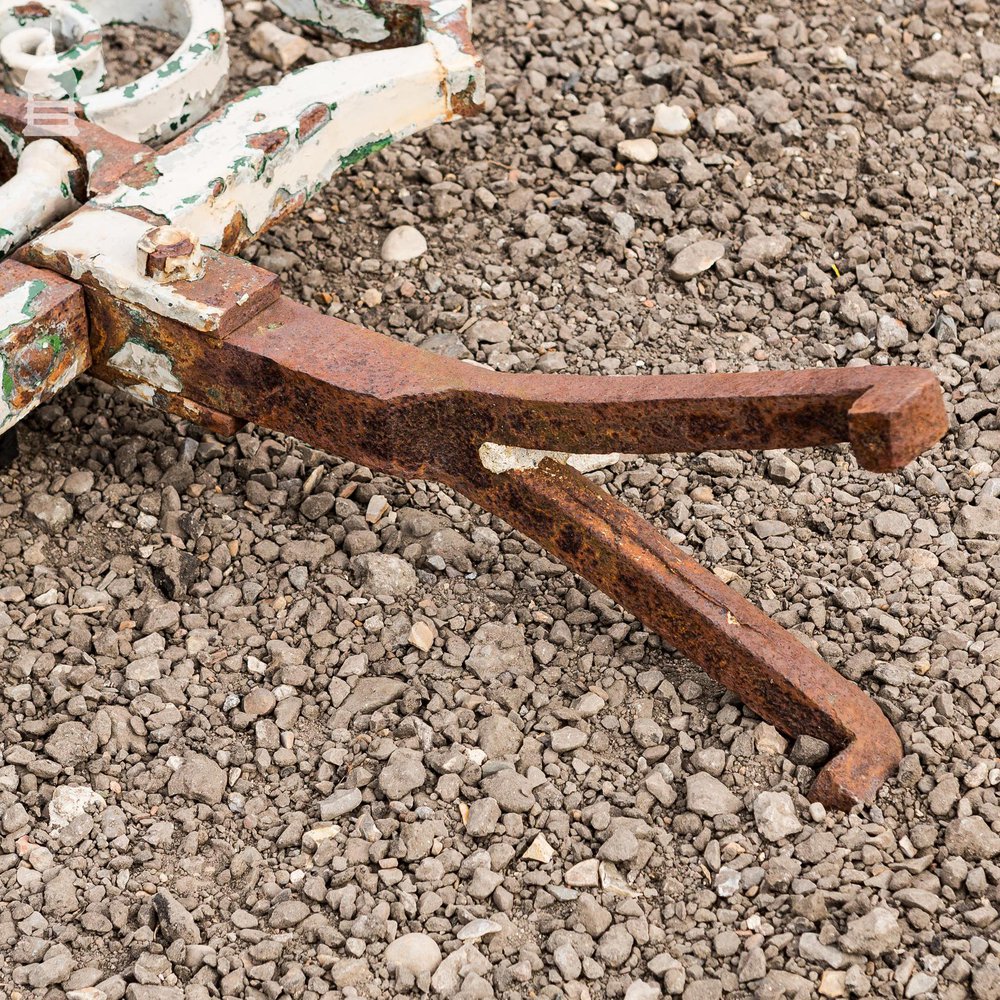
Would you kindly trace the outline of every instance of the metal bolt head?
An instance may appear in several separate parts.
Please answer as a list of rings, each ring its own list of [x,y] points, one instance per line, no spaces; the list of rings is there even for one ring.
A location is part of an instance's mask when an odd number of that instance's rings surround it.
[[[205,264],[204,253],[198,238],[187,231],[171,226],[151,228],[137,243],[137,260],[140,273],[160,283],[196,280],[204,276]]]

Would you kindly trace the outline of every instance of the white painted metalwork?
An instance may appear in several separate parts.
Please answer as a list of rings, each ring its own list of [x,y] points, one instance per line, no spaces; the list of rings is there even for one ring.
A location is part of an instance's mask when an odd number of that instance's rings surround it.
[[[24,15],[25,5],[0,10],[0,58],[6,71],[8,88],[17,95],[55,100],[73,99],[97,93],[103,85],[106,71],[101,43],[101,24],[80,6],[67,0],[50,0],[44,7],[49,15],[29,18]]]
[[[61,219],[80,206],[71,189],[71,174],[78,166],[76,158],[55,141],[50,139],[40,139],[27,145],[19,157],[17,174],[0,188],[0,259],[43,230]]]
[[[18,94],[56,100],[72,99],[80,102],[86,118],[129,140],[147,142],[169,139],[198,122],[215,107],[225,88],[229,65],[224,9],[221,0],[84,0],[80,3],[57,0],[26,4],[21,0],[0,0],[0,59],[4,62],[9,88]],[[165,31],[181,38],[179,46],[162,65],[128,85],[99,92],[104,73],[100,26],[111,23],[129,23]]]
[[[394,141],[461,114],[465,104],[481,103],[486,91],[481,67],[475,53],[462,47],[455,33],[430,29],[423,44],[390,50],[358,54],[335,61],[316,64],[285,77],[277,86],[261,88],[227,107],[220,116],[193,131],[187,141],[157,158],[157,176],[140,188],[124,186],[95,202],[114,209],[143,209],[197,235],[205,246],[219,248],[233,242],[233,227],[244,232],[238,243],[249,242],[287,211],[288,205],[306,199],[326,185],[333,174]]]

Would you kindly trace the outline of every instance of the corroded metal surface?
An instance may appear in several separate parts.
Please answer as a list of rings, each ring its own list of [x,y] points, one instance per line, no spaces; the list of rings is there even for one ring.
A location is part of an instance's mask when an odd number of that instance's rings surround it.
[[[939,384],[931,373],[909,368],[857,368],[752,374],[623,378],[506,375],[434,356],[282,299],[265,308],[223,342],[210,343],[180,323],[122,303],[106,293],[89,295],[95,331],[95,370],[102,378],[135,388],[149,373],[123,362],[139,345],[170,365],[152,400],[176,413],[179,400],[196,402],[282,431],[380,471],[443,481],[508,521],[605,591],[789,736],[811,735],[829,742],[838,753],[821,772],[812,794],[830,806],[845,807],[870,799],[901,759],[900,741],[873,701],[778,626],[661,536],[654,527],[561,462],[521,450],[661,452],[727,448],[779,448],[851,442],[861,463],[880,472],[902,466],[945,434],[947,423]]]
[[[513,526],[544,546],[550,553],[611,596],[759,714],[791,737],[807,734],[830,743],[836,754],[820,771],[810,795],[828,806],[847,809],[859,802],[869,802],[902,760],[901,742],[890,722],[871,699],[777,624],[665,538],[650,523],[565,465],[547,459],[536,468],[497,475],[484,489],[470,491],[470,497],[487,509],[498,511]]]
[[[445,482],[514,525],[605,591],[785,733],[823,738],[836,750],[812,789],[815,798],[838,808],[869,800],[900,761],[901,741],[873,701],[640,518],[569,467],[580,453],[626,453],[821,446],[850,442],[861,465],[878,472],[900,468],[947,432],[941,389],[933,374],[918,369],[861,367],[723,375],[626,378],[508,375],[445,359],[328,317],[281,298],[276,276],[219,251],[241,247],[300,205],[335,173],[403,134],[475,110],[483,96],[482,70],[468,35],[468,3],[449,0],[279,0],[296,17],[311,5],[321,26],[372,44],[405,45],[308,68],[274,87],[252,92],[155,155],[145,146],[115,139],[85,121],[61,142],[78,166],[63,161],[72,194],[100,195],[32,240],[0,269],[0,433],[92,362],[94,374],[155,406],[228,434],[251,419],[377,470]],[[25,154],[26,102],[0,95],[0,170],[9,178]]]
[[[286,14],[302,23],[359,45],[396,48],[418,44],[434,31],[455,37],[464,50],[474,55],[475,51],[471,37],[472,0],[276,0],[276,5]]]
[[[91,288],[104,290],[124,302],[146,307],[153,314],[179,321],[191,329],[222,338],[280,295],[276,275],[211,250],[204,252],[202,280],[162,282],[139,269],[139,244],[146,238],[151,226],[137,218],[87,205],[22,248],[17,257],[36,266],[48,267]]]
[[[58,142],[76,157],[79,165],[72,178],[73,194],[80,200],[115,189],[121,176],[144,158],[153,155],[150,148],[112,134],[99,126],[76,117],[71,130],[57,130],[48,133],[33,122],[30,102],[24,98],[0,92],[0,177],[7,179],[16,172],[18,160],[31,139],[24,136],[27,129],[37,138],[50,138]]]
[[[82,288],[49,272],[29,267],[14,261],[0,263],[0,434],[8,431],[33,409],[50,399],[90,366],[89,333]]]

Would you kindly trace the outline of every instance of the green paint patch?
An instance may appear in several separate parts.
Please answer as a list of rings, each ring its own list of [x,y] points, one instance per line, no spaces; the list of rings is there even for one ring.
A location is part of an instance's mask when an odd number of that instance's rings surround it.
[[[15,388],[13,378],[7,366],[4,366],[2,370],[2,380],[0,380],[0,392],[5,402],[9,402],[13,396]]]
[[[139,83],[131,83],[123,88],[123,94],[126,99],[130,99],[134,97],[139,88]]]
[[[181,58],[175,58],[165,63],[157,72],[157,76],[162,79],[181,72],[183,68],[183,63]]]
[[[47,287],[44,281],[37,279],[29,283],[29,289],[26,301],[22,311],[26,318],[30,319],[34,317],[33,304],[45,292]]]
[[[386,148],[392,143],[394,137],[390,136],[386,137],[366,143],[356,148],[346,155],[340,158],[340,163],[341,169],[345,169]]]
[[[36,342],[40,347],[49,349],[52,353],[53,357],[53,363],[58,357],[62,355],[65,349],[65,343],[62,336],[57,332],[53,332],[43,335],[37,338]]]
[[[63,91],[69,98],[76,98],[79,85],[84,76],[83,71],[75,67],[71,67],[60,73],[52,75],[53,81],[58,84]]]

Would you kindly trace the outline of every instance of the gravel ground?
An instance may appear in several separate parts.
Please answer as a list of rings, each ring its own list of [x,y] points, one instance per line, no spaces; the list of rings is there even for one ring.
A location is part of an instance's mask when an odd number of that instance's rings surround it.
[[[489,515],[433,483],[397,482],[253,427],[223,442],[83,380],[24,427],[21,460],[0,481],[0,998],[169,1000],[392,997],[506,998],[934,997],[1000,999],[1000,612],[1000,250],[1000,33],[987,0],[561,1],[509,4],[480,3],[477,34],[489,70],[489,114],[400,144],[344,174],[323,198],[256,248],[256,262],[282,273],[289,294],[428,349],[512,371],[642,373],[900,363],[933,367],[947,388],[954,429],[946,442],[895,477],[862,473],[846,450],[627,459],[595,475],[878,699],[904,740],[904,766],[869,809],[829,814],[803,797],[826,748],[808,740],[791,745],[609,601]],[[273,9],[236,2],[234,93],[280,74],[249,51],[250,30]],[[408,264],[379,259],[388,232],[412,224],[430,248]]]

